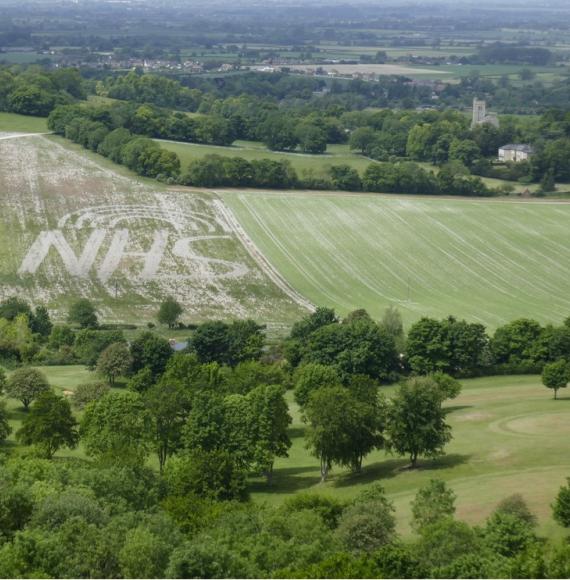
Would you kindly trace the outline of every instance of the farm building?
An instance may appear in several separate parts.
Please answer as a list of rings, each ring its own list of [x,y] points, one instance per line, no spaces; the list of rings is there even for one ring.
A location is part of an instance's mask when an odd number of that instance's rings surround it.
[[[532,146],[528,144],[508,144],[499,148],[498,155],[499,160],[505,162],[519,162],[527,160],[532,156],[533,152]]]

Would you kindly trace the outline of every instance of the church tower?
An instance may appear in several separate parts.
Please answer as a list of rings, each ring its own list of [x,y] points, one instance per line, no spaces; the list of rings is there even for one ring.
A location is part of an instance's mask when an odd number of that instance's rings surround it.
[[[480,100],[474,97],[473,103],[472,124],[472,128],[485,122],[486,118],[486,103],[484,100]]]

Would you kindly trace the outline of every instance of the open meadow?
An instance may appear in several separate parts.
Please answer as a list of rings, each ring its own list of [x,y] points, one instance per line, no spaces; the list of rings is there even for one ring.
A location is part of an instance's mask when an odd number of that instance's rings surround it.
[[[445,456],[434,460],[421,460],[418,469],[407,470],[408,460],[377,451],[365,458],[362,474],[355,475],[344,469],[334,468],[325,484],[320,483],[319,461],[307,453],[304,441],[305,425],[290,390],[286,395],[293,421],[289,431],[293,444],[288,458],[276,460],[272,487],[261,478],[251,478],[249,487],[254,501],[278,505],[293,494],[307,491],[326,494],[342,499],[351,499],[372,483],[380,481],[395,504],[399,532],[406,537],[410,532],[410,503],[418,489],[433,478],[444,479],[457,495],[457,516],[473,524],[483,522],[503,497],[520,492],[538,518],[541,533],[553,537],[562,536],[562,529],[552,520],[550,505],[560,486],[570,474],[570,461],[560,437],[570,432],[570,396],[562,392],[556,402],[537,376],[506,376],[464,380],[461,396],[447,404],[448,414],[447,419],[453,430],[453,440],[447,447]],[[71,393],[79,384],[97,380],[97,376],[80,366],[40,367],[58,393]],[[15,431],[19,427],[24,414],[19,402],[8,398],[9,421]],[[23,453],[26,449],[16,444],[13,432],[5,446],[13,453]],[[56,456],[85,458],[81,445],[76,451],[62,450]],[[389,397],[396,387],[384,387],[382,391]],[[152,456],[151,465],[156,466]]]
[[[292,167],[301,175],[306,171],[312,171],[315,175],[327,177],[329,168],[333,165],[348,164],[362,174],[368,165],[374,161],[350,150],[348,145],[328,145],[326,153],[321,155],[311,154],[306,154],[299,152],[281,152],[268,150],[262,143],[253,141],[237,141],[230,147],[177,142],[160,140],[159,142],[163,148],[174,152],[179,156],[183,169],[187,168],[191,161],[213,154],[230,157],[241,157],[249,161],[256,159],[268,158],[276,161],[285,160],[289,161]]]
[[[43,118],[24,115],[20,115],[12,113],[0,112],[0,133],[16,132],[21,133],[40,133],[47,132],[47,119]]]
[[[438,459],[421,461],[417,470],[407,469],[408,459],[389,455],[379,450],[365,458],[362,474],[355,475],[344,469],[335,468],[326,484],[321,484],[318,461],[309,455],[304,445],[304,424],[290,392],[288,398],[293,421],[290,432],[293,442],[289,459],[280,459],[276,462],[273,488],[269,491],[261,480],[255,485],[253,497],[257,501],[280,503],[290,494],[302,491],[316,491],[346,499],[353,497],[373,482],[381,482],[395,504],[399,530],[404,536],[410,533],[410,503],[418,489],[433,478],[444,479],[457,495],[457,516],[473,524],[482,522],[493,510],[502,498],[520,492],[538,517],[542,533],[549,536],[563,535],[562,529],[552,520],[550,504],[561,486],[570,474],[570,461],[559,437],[570,430],[570,396],[563,393],[556,402],[537,376],[506,376],[464,380],[462,392],[458,398],[446,404],[448,411],[447,419],[452,428],[453,439],[446,449],[446,455]],[[395,387],[387,387],[382,390],[388,397]]]
[[[527,317],[546,322],[560,322],[570,313],[570,249],[567,244],[570,204],[564,202],[538,201],[475,200],[368,194],[337,194],[288,192],[278,193],[219,193],[260,250],[296,290],[316,304],[335,307],[342,315],[361,306],[377,318],[388,305],[395,305],[399,308],[407,325],[423,316],[443,317],[450,314],[486,324],[491,329],[516,318]]]

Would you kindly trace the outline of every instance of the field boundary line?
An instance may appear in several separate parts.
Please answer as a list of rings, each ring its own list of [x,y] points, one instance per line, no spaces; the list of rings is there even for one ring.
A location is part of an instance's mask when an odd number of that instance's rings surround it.
[[[52,134],[51,132],[33,133],[11,132],[6,132],[9,134],[1,135],[0,133],[0,140],[5,140],[21,138],[46,135]]]
[[[212,201],[215,207],[231,229],[238,238],[248,253],[261,269],[270,279],[277,286],[290,298],[296,303],[312,312],[316,309],[315,305],[306,298],[290,285],[259,249],[245,231],[231,210],[219,197]]]
[[[285,195],[289,197],[357,197],[399,201],[405,200],[410,201],[439,202],[453,201],[476,204],[489,204],[534,205],[559,205],[563,206],[570,205],[570,198],[532,198],[496,197],[468,196],[412,194],[368,192],[363,191],[355,192],[340,190],[278,189],[271,189],[244,187],[221,187],[216,189],[206,186],[171,186],[167,189],[171,191],[209,193],[217,195],[223,194],[234,195],[259,195],[281,197]]]

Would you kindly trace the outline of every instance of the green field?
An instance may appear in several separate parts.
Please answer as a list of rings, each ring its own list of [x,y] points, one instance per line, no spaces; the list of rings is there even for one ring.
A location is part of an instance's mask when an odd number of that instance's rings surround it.
[[[360,194],[242,193],[225,192],[221,194],[255,244],[293,287],[316,304],[334,307],[342,314],[363,306],[376,318],[389,305],[398,306],[407,325],[422,316],[444,317],[450,314],[486,324],[492,329],[518,317],[532,317],[544,322],[559,322],[570,314],[570,248],[567,243],[570,204],[562,202],[539,202],[447,199],[412,196],[389,196]]]
[[[200,159],[207,155],[214,154],[232,157],[241,157],[249,161],[256,159],[267,158],[275,160],[287,159],[301,176],[305,171],[312,171],[316,174],[326,176],[328,168],[333,165],[348,164],[362,173],[366,168],[373,161],[349,150],[348,145],[329,145],[325,154],[317,155],[298,153],[277,152],[268,150],[262,143],[250,141],[236,141],[234,145],[230,147],[203,145],[192,143],[185,143],[169,141],[159,141],[162,147],[178,154],[180,158],[183,170],[187,168],[190,162],[196,159]]]
[[[326,178],[329,177],[329,170],[332,165],[346,164],[354,168],[362,175],[367,167],[372,163],[380,163],[350,150],[348,144],[338,144],[328,145],[326,153],[321,155],[270,151],[261,142],[247,141],[236,141],[234,145],[229,147],[197,144],[158,140],[162,147],[177,154],[181,160],[182,170],[185,171],[193,160],[200,159],[207,155],[213,154],[230,157],[241,157],[249,161],[256,159],[267,158],[275,160],[288,160],[301,178],[308,172],[315,176]],[[513,184],[516,193],[527,189],[531,191],[538,189],[538,184],[525,185],[520,183],[485,177],[481,179],[490,187],[495,188],[508,183]],[[437,172],[439,168],[428,163],[419,163],[425,170]]]
[[[541,385],[538,376],[510,376],[464,380],[462,394],[448,405],[448,421],[453,430],[453,438],[444,457],[436,460],[422,460],[417,470],[406,470],[407,460],[376,451],[366,458],[363,471],[359,476],[342,469],[334,469],[327,483],[321,485],[318,461],[307,453],[304,444],[304,424],[290,391],[287,396],[293,421],[289,432],[293,442],[289,457],[276,461],[273,484],[270,489],[262,478],[250,480],[253,501],[279,504],[292,494],[305,491],[329,494],[339,498],[350,499],[371,483],[380,481],[395,504],[399,531],[404,535],[409,534],[410,503],[418,488],[434,477],[445,479],[457,494],[457,516],[472,523],[481,522],[505,496],[520,492],[539,519],[541,532],[548,536],[562,536],[562,530],[551,518],[550,503],[570,472],[570,462],[561,438],[570,432],[570,395],[561,394],[559,400],[553,401],[551,392]],[[80,366],[41,368],[58,392],[74,390],[77,384],[95,380],[96,376]],[[10,424],[17,430],[24,415],[19,401],[8,399]],[[58,456],[85,457],[80,447],[73,451],[65,450],[58,452]],[[16,445],[13,433],[6,447],[16,453],[22,453],[26,449]],[[389,396],[396,387],[387,387],[382,390]]]
[[[7,132],[18,132],[41,133],[47,131],[47,119],[43,118],[20,115],[12,113],[0,112],[0,133]]]
[[[436,68],[439,71],[448,73],[447,78],[440,75],[430,75],[434,79],[447,80],[455,78],[457,79],[468,76],[477,71],[481,77],[493,79],[498,79],[504,75],[508,76],[511,80],[516,80],[519,74],[522,69],[529,69],[536,75],[536,79],[548,82],[558,79],[564,78],[568,73],[568,67],[548,67],[515,65],[472,65],[450,64],[452,65],[429,66],[425,68],[430,69]],[[422,67],[417,67],[418,71],[421,72]]]

